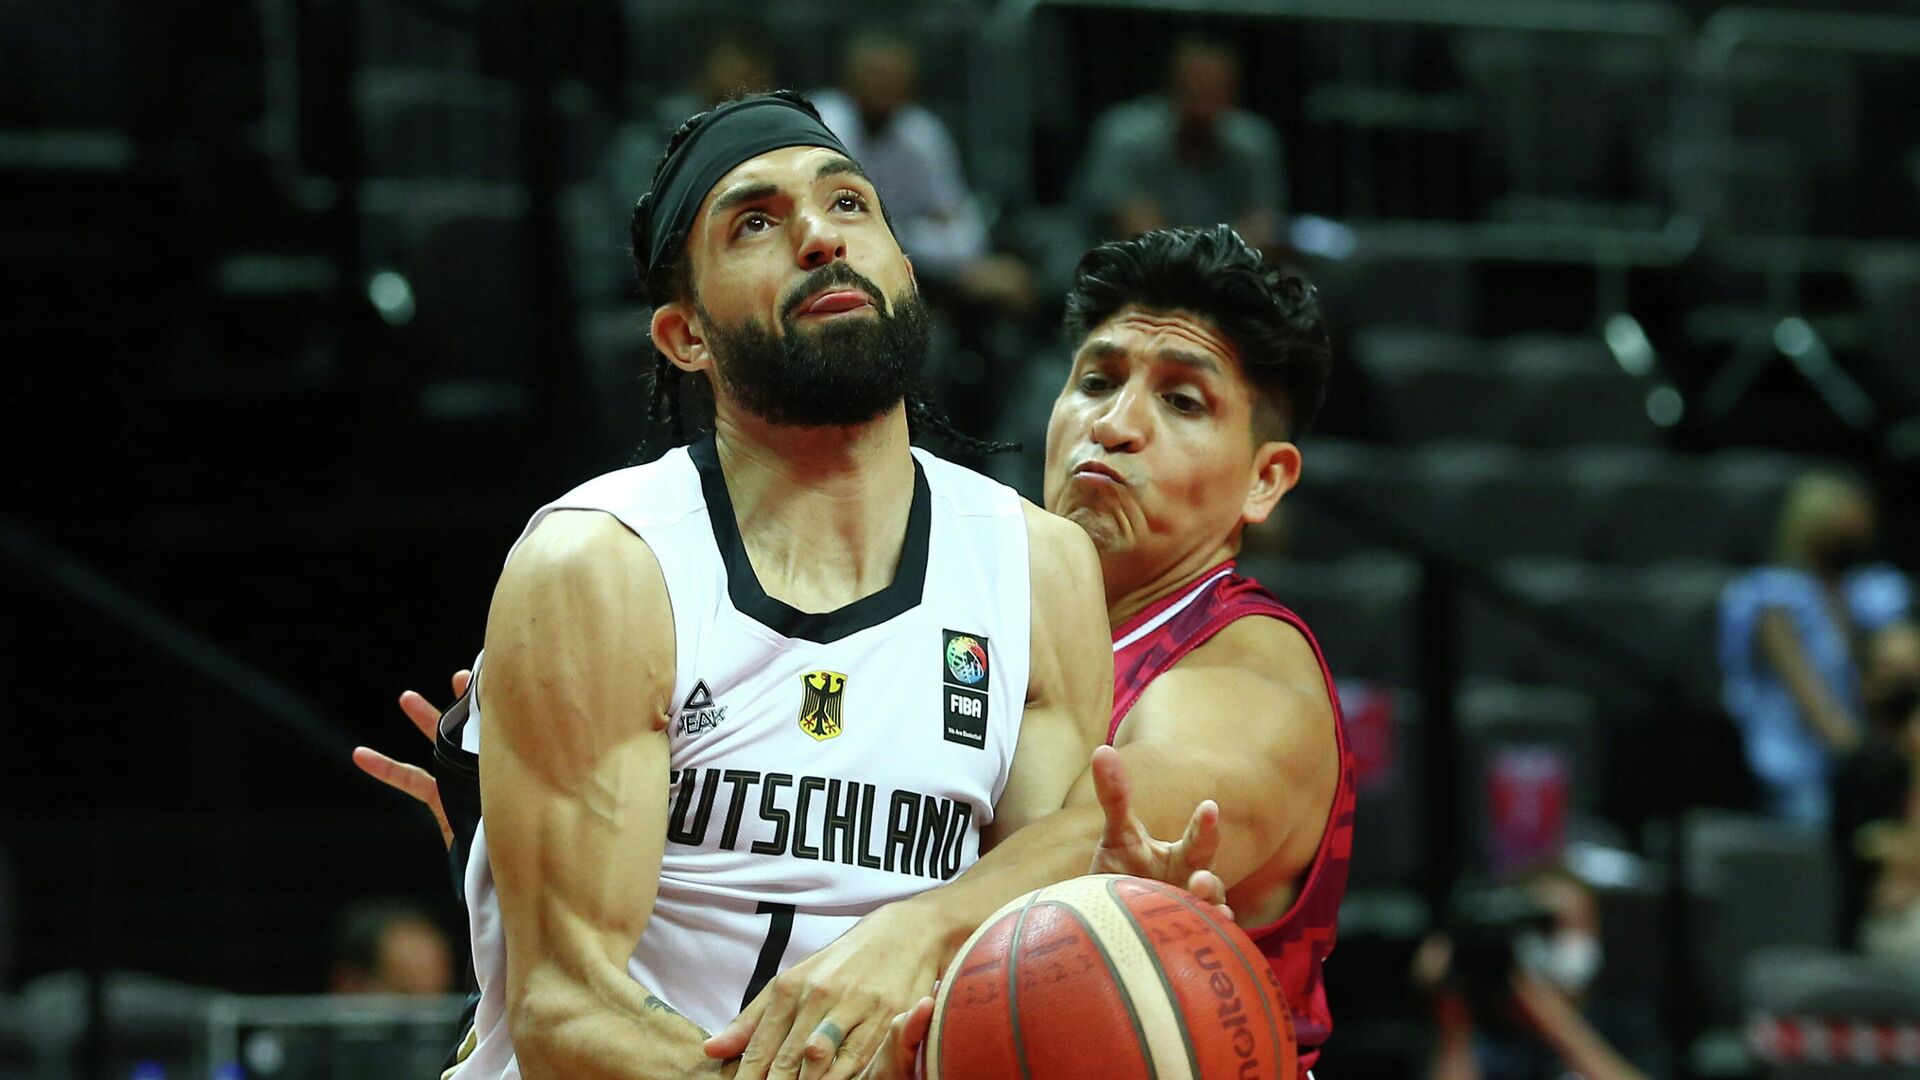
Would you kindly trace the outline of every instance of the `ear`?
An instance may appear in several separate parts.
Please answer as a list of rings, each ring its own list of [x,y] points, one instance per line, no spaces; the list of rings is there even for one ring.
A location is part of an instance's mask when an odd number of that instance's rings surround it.
[[[692,304],[680,300],[657,307],[652,314],[650,330],[653,343],[668,360],[684,371],[691,372],[713,368],[713,359],[704,339],[703,330]]]
[[[1301,469],[1301,454],[1296,444],[1283,441],[1268,441],[1256,447],[1253,459],[1249,488],[1242,512],[1242,519],[1245,524],[1256,525],[1266,521],[1279,501],[1299,480]]]

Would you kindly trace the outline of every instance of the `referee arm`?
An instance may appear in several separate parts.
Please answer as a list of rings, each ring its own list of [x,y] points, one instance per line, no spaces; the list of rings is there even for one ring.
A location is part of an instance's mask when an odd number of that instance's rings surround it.
[[[480,767],[488,845],[507,950],[507,1014],[517,1059],[528,1080],[726,1076],[730,1071],[702,1054],[704,1032],[630,977],[626,963],[653,910],[665,840],[669,751],[666,726],[675,666],[673,624],[664,578],[650,549],[609,515],[558,511],[543,521],[511,557],[494,594],[486,637],[486,667],[479,686],[486,723]]]

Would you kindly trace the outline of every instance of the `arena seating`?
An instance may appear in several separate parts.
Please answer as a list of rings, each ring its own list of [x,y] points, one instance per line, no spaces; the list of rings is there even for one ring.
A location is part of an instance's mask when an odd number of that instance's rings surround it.
[[[1757,950],[1743,966],[1743,999],[1752,1012],[1747,1041],[1767,1080],[1892,1080],[1912,1076],[1920,1049],[1920,979],[1911,966],[1873,960],[1823,947],[1780,946]]]

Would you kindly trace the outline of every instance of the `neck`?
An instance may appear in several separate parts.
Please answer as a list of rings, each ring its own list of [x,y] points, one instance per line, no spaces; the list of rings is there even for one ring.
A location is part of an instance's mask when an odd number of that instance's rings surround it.
[[[718,456],[744,546],[766,593],[802,610],[831,610],[878,591],[890,583],[899,563],[912,501],[914,473],[903,404],[867,424],[845,427],[802,428],[772,425],[734,409],[717,408],[715,425]]]
[[[1144,610],[1192,585],[1202,573],[1237,555],[1237,536],[1213,545],[1194,549],[1168,565],[1144,569],[1127,565],[1125,555],[1109,556],[1102,552],[1103,577],[1107,583],[1107,598],[1110,628],[1117,628]]]

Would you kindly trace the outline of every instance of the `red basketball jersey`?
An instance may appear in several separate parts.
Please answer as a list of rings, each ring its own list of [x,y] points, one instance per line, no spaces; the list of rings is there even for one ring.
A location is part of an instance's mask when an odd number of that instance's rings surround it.
[[[1297,629],[1315,652],[1333,706],[1340,772],[1320,845],[1291,907],[1278,921],[1248,931],[1274,968],[1293,1012],[1302,1077],[1313,1066],[1332,1026],[1322,978],[1322,964],[1335,945],[1338,911],[1347,883],[1355,805],[1350,755],[1333,680],[1319,646],[1306,624],[1252,579],[1237,574],[1231,560],[1198,576],[1191,585],[1142,612],[1114,631],[1116,684],[1109,743],[1147,685],[1236,619],[1252,616],[1276,618]]]

